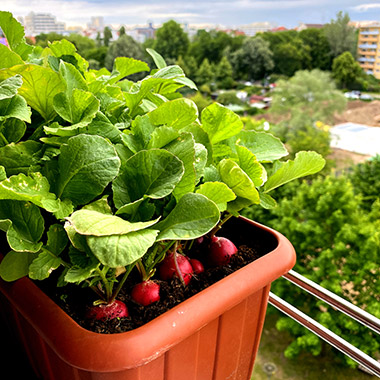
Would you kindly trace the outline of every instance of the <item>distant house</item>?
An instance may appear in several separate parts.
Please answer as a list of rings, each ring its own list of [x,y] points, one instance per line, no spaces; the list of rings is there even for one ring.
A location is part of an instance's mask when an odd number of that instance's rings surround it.
[[[249,101],[251,107],[259,108],[262,109],[266,109],[270,107],[271,102],[272,98],[259,95],[251,95]]]
[[[271,33],[272,32],[287,31],[289,29],[285,28],[287,27],[282,26],[278,27],[271,29]]]
[[[309,29],[313,28],[320,29],[324,27],[324,24],[318,24],[300,23],[298,27],[296,29],[299,31],[306,30],[304,29]]]

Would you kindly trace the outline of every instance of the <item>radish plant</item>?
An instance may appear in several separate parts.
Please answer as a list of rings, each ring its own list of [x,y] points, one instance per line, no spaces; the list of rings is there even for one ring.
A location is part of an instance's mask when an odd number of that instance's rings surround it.
[[[167,261],[171,261],[170,272],[176,273],[184,284],[188,284],[192,271],[198,272],[183,255],[178,255],[177,248],[181,248],[184,255],[194,240],[208,235],[212,236],[225,219],[237,215],[245,206],[259,205],[270,209],[277,204],[269,193],[277,187],[294,179],[316,173],[324,167],[324,159],[315,152],[299,152],[293,160],[281,161],[288,153],[283,143],[271,134],[244,129],[239,116],[218,103],[211,104],[199,114],[195,103],[181,96],[177,90],[184,87],[197,88],[178,65],[167,66],[163,58],[148,48],[158,68],[151,69],[145,62],[126,57],[116,57],[112,72],[105,69],[89,70],[87,61],[76,52],[75,46],[66,40],[56,41],[43,48],[26,44],[22,26],[8,12],[0,12],[0,26],[8,40],[10,48],[0,45],[0,227],[10,247],[0,265],[0,276],[8,282],[27,276],[34,280],[45,280],[54,271],[59,271],[58,285],[74,284],[92,289],[96,295],[96,309],[87,315],[96,319],[100,309],[109,310],[132,272],[138,272],[143,283],[131,294],[138,303],[146,304],[160,297],[156,286],[151,285]],[[235,249],[220,237],[214,242],[228,247],[228,258]],[[147,73],[145,79],[135,82],[128,79],[131,74]],[[108,318],[126,316],[126,311],[107,314]],[[146,289],[151,289],[155,297],[146,296]]]

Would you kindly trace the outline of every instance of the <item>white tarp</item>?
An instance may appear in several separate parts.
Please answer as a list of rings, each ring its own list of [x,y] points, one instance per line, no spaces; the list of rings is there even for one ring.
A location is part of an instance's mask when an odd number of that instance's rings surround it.
[[[374,156],[380,153],[380,127],[373,127],[365,125],[348,122],[334,126],[330,129],[331,137],[331,147],[337,148],[357,153]]]

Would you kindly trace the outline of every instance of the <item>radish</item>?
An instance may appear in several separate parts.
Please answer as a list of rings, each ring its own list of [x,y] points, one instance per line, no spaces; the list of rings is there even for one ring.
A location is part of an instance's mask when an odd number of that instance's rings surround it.
[[[151,304],[160,300],[160,295],[159,293],[160,289],[160,285],[153,281],[148,280],[140,283],[134,286],[132,290],[131,295],[132,299],[137,303],[143,306],[147,306]]]
[[[114,300],[111,304],[100,304],[92,307],[87,311],[86,316],[87,319],[102,320],[110,320],[115,318],[128,317],[129,315],[127,307],[124,302],[118,300]]]
[[[199,260],[195,259],[190,259],[190,263],[192,267],[194,273],[197,274],[204,272],[204,267],[202,263]]]
[[[226,238],[213,236],[211,239],[209,255],[209,261],[210,265],[214,266],[218,266],[225,265],[229,263],[232,256],[237,253],[238,249],[236,247],[233,242]]]
[[[158,269],[159,275],[162,280],[167,280],[171,279],[176,275],[181,278],[182,277],[184,284],[188,285],[191,279],[193,271],[192,267],[187,257],[177,253],[176,254],[170,253],[165,258],[160,265]]]

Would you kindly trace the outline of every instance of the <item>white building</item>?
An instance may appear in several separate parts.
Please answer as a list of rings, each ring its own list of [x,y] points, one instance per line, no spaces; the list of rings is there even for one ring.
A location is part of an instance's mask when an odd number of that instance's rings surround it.
[[[24,19],[24,24],[26,35],[30,36],[34,36],[43,33],[55,32],[61,34],[65,33],[65,23],[57,21],[55,16],[45,13],[38,13],[30,12]]]
[[[97,16],[95,17],[91,17],[91,22],[87,25],[88,29],[92,29],[98,31],[103,31],[105,26],[104,22],[104,18],[101,16]]]
[[[242,25],[238,27],[239,30],[245,33],[245,35],[249,36],[253,36],[258,33],[260,32],[264,32],[269,31],[277,27],[277,24],[276,24],[269,22],[256,22],[246,25]]]

